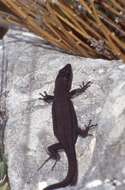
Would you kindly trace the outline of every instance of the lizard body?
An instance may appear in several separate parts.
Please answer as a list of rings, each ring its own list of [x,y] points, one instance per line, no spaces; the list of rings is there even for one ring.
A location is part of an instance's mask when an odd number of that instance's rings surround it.
[[[80,87],[80,88],[70,91],[72,83],[73,74],[72,73],[72,68],[70,64],[67,64],[65,67],[60,70],[57,76],[55,83],[54,96],[48,95],[45,91],[43,95],[42,93],[39,94],[43,97],[39,99],[41,99],[49,103],[49,102],[53,102],[52,109],[53,128],[54,134],[58,141],[59,142],[55,144],[48,147],[48,151],[50,158],[55,159],[57,162],[60,158],[58,151],[59,153],[59,150],[64,150],[67,156],[68,164],[68,170],[66,178],[62,181],[44,188],[44,190],[51,190],[63,187],[70,185],[75,185],[77,181],[78,172],[77,161],[76,157],[75,146],[78,136],[86,137],[91,134],[88,134],[89,129],[96,125],[91,125],[91,121],[90,121],[88,126],[84,129],[79,129],[76,115],[71,98],[82,93],[90,86],[91,82],[87,82],[86,84],[83,83]]]

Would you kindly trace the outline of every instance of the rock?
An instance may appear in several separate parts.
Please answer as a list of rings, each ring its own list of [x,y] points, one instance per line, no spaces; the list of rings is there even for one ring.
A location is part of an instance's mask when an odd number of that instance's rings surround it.
[[[72,88],[78,87],[82,81],[86,82],[90,80],[93,82],[90,88],[83,94],[73,99],[74,104],[78,119],[79,126],[83,129],[90,119],[92,119],[93,123],[98,123],[98,126],[92,131],[93,137],[89,137],[84,139],[78,138],[76,148],[79,170],[78,182],[76,186],[69,186],[64,189],[71,190],[125,190],[125,65],[120,61],[110,61],[98,59],[99,60],[81,58],[36,46],[35,46],[30,43],[18,41],[6,36],[5,41],[8,64],[8,76],[7,74],[8,83],[7,90],[9,91],[7,99],[7,107],[9,114],[9,119],[6,128],[5,139],[6,153],[8,161],[11,190],[40,190],[44,187],[64,179],[67,173],[67,161],[65,153],[60,153],[61,159],[56,165],[54,171],[50,171],[54,162],[53,160],[49,161],[43,168],[38,171],[37,170],[47,158],[47,147],[57,141],[53,134],[52,126],[51,105],[39,100],[39,92],[47,91],[51,95],[53,92],[55,79],[58,72],[66,63],[71,63],[74,75]],[[2,51],[0,48],[0,58],[2,58]],[[16,32],[10,31],[8,35]]]

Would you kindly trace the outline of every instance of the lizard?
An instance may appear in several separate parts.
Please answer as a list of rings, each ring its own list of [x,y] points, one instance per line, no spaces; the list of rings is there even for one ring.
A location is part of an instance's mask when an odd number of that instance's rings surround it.
[[[78,127],[78,123],[76,113],[73,106],[71,99],[77,95],[79,95],[85,91],[90,86],[92,82],[90,81],[85,84],[84,81],[80,86],[79,88],[72,90],[71,89],[73,74],[71,64],[67,64],[60,70],[59,71],[57,76],[55,82],[54,96],[50,95],[45,91],[43,92],[45,93],[40,93],[40,100],[43,100],[48,103],[53,102],[52,106],[52,110],[53,128],[54,134],[58,141],[58,142],[48,147],[48,151],[49,157],[44,163],[50,159],[51,158],[57,161],[59,161],[60,157],[59,152],[61,150],[65,151],[67,157],[68,163],[68,170],[66,178],[60,182],[55,184],[50,185],[47,187],[43,189],[46,190],[51,190],[59,188],[68,186],[69,185],[76,185],[78,176],[78,170],[75,146],[78,136],[80,136],[84,138],[88,136],[92,136],[89,132],[90,129],[97,125],[97,124],[93,125],[91,124],[91,120],[90,120],[88,125],[86,125],[85,129],[82,129]]]

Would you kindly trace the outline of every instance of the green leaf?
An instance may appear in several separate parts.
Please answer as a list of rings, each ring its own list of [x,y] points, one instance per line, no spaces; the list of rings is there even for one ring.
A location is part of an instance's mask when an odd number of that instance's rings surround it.
[[[1,160],[3,161],[0,161],[0,179],[2,180],[7,173],[7,166],[5,160]]]

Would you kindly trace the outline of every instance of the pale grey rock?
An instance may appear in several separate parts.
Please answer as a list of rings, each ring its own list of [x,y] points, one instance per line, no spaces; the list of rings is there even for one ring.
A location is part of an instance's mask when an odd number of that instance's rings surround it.
[[[37,170],[48,156],[46,151],[48,146],[56,142],[54,135],[53,137],[52,123],[51,106],[39,100],[39,92],[46,91],[51,94],[53,93],[55,79],[58,72],[65,64],[70,63],[72,64],[73,72],[74,75],[72,88],[78,87],[82,81],[88,82],[90,79],[93,83],[89,89],[82,95],[73,99],[74,104],[78,119],[79,125],[82,129],[88,123],[89,119],[93,119],[93,123],[98,123],[98,127],[92,131],[94,137],[89,137],[85,139],[79,138],[77,142],[76,147],[79,169],[79,173],[77,186],[73,187],[67,187],[64,189],[71,190],[125,190],[125,65],[120,61],[112,61],[88,59],[73,56],[46,49],[27,43],[19,41],[15,42],[15,40],[9,37],[5,37],[5,41],[8,63],[8,85],[7,90],[9,90],[7,101],[7,106],[9,114],[9,118],[6,129],[5,137],[6,152],[8,159],[10,183],[11,185],[11,190],[40,190],[44,186],[58,182],[65,178],[67,171],[67,162],[65,154],[61,152],[61,160],[57,164],[54,171],[50,171],[54,161],[49,161],[38,173]],[[2,57],[2,50],[0,50],[0,62]],[[14,33],[11,30],[9,34]],[[30,184],[26,183],[30,180]]]

